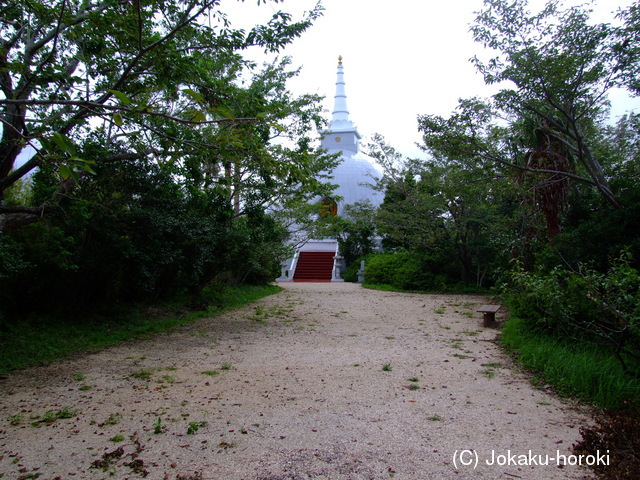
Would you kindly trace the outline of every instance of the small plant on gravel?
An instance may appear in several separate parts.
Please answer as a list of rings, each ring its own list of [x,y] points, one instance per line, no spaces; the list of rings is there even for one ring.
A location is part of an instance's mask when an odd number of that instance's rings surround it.
[[[388,372],[392,371],[392,367],[390,363],[386,363],[388,364],[384,364],[382,368],[383,371]]]
[[[415,377],[412,377],[408,379],[408,381],[416,383],[419,382],[419,378]]]
[[[162,426],[162,421],[160,417],[158,417],[153,429],[155,435],[156,434],[160,434],[165,432],[166,430],[166,428],[163,424]]]
[[[43,424],[50,425],[60,419],[67,419],[72,418],[78,414],[78,411],[69,410],[67,407],[65,407],[58,411],[47,411],[44,415],[42,419],[36,420],[32,422],[32,426],[37,427],[41,426]]]
[[[442,418],[438,415],[433,415],[429,417],[427,417],[427,420],[432,421],[442,421]]]
[[[17,414],[13,415],[12,415],[7,418],[8,422],[9,420],[10,425],[15,426],[21,425],[24,421],[24,415],[20,413]]]
[[[81,373],[74,375],[74,380],[77,381],[82,381],[86,378],[84,374],[79,374]]]
[[[149,369],[142,369],[131,372],[129,376],[133,378],[135,378],[139,380],[148,380],[150,379],[152,375],[152,371]]]
[[[215,376],[219,374],[219,372],[215,370],[207,370],[202,372],[203,374],[211,376]]]
[[[255,307],[255,313],[253,316],[249,317],[249,319],[258,323],[265,324],[267,323],[266,318],[268,315],[263,306],[259,306]]]
[[[493,378],[494,377],[496,373],[494,369],[504,367],[502,366],[504,365],[499,362],[489,362],[491,363],[486,363],[480,365],[483,367],[487,367],[484,369],[479,372],[485,375],[489,378]]]
[[[124,436],[119,434],[120,435],[116,435],[109,440],[112,442],[117,443],[121,442],[125,440],[125,438]]]
[[[232,368],[232,364],[230,363],[224,362],[220,367],[221,370],[230,370]]]
[[[187,434],[196,434],[200,427],[205,427],[209,424],[205,421],[201,421],[199,422],[189,422],[187,430]]]
[[[499,368],[503,367],[503,364],[499,362],[491,362],[489,363],[485,363],[480,366],[482,366],[492,368]]]
[[[490,379],[494,377],[496,372],[492,369],[491,368],[487,368],[482,370],[481,369],[480,373],[486,376]]]
[[[111,426],[115,425],[119,423],[121,419],[121,414],[117,413],[110,413],[108,417],[104,424],[105,425]]]
[[[481,332],[478,330],[464,330],[462,333],[469,336],[476,336]]]
[[[166,383],[171,384],[175,383],[175,379],[173,376],[166,374],[168,375],[164,375],[159,379],[155,381],[158,383]]]
[[[83,385],[78,389],[81,391],[88,391],[92,389],[93,387],[90,385]]]
[[[421,388],[420,386],[414,383],[407,387],[408,389],[413,391],[418,390]]]
[[[433,313],[440,314],[444,314],[446,310],[446,306],[441,306],[433,311],[435,312]]]

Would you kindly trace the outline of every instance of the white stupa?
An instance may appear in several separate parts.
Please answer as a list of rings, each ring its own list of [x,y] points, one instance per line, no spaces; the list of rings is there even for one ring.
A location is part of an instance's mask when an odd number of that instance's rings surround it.
[[[345,215],[345,205],[353,204],[357,202],[370,204],[377,207],[382,203],[383,197],[381,193],[369,187],[382,175],[373,165],[371,159],[359,151],[359,141],[361,137],[354,123],[350,120],[347,106],[342,58],[339,56],[334,107],[331,121],[327,130],[322,132],[321,146],[330,153],[341,153],[340,163],[331,173],[330,183],[338,185],[334,192],[336,199],[326,198],[322,201],[335,204],[336,208],[330,209],[332,214]],[[334,239],[313,239],[306,242],[293,257],[282,264],[282,275],[277,280],[278,282],[295,281],[329,281],[338,282],[343,281],[340,275],[341,258],[338,249],[338,242]]]
[[[342,57],[339,57],[334,108],[331,121],[328,129],[324,131],[321,146],[330,153],[341,153],[341,162],[332,173],[333,178],[330,182],[338,185],[334,195],[343,198],[338,202],[338,214],[344,214],[344,205],[353,204],[357,202],[369,202],[376,207],[382,203],[383,197],[381,193],[367,185],[373,184],[381,177],[381,173],[373,166],[371,159],[359,150],[359,141],[361,137],[354,122],[350,120],[347,105]]]

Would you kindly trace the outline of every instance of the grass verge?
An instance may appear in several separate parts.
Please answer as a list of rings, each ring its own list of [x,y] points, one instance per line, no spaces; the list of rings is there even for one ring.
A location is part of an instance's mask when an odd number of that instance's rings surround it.
[[[270,285],[214,288],[210,287],[203,291],[201,300],[195,311],[189,298],[179,298],[157,305],[131,307],[108,316],[84,318],[77,319],[41,316],[11,323],[4,329],[0,330],[0,375],[33,365],[47,363],[81,351],[103,348],[123,341],[142,337],[150,334],[168,331],[178,326],[188,324],[202,318],[214,316],[224,311],[237,308],[280,291],[281,287]]]
[[[513,352],[520,363],[537,374],[539,383],[552,385],[558,394],[574,396],[583,401],[608,409],[620,409],[637,406],[640,399],[640,380],[625,373],[618,361],[606,352],[593,346],[576,344],[569,341],[533,333],[527,329],[524,320],[512,316],[502,328],[501,340],[504,346]]]

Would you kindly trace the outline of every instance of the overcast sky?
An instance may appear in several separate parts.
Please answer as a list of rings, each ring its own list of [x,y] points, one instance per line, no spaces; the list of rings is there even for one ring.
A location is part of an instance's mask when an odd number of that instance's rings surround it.
[[[322,0],[324,15],[283,53],[292,57],[293,65],[302,68],[301,74],[290,86],[295,93],[316,93],[326,96],[325,105],[328,118],[333,107],[338,56],[342,54],[350,117],[357,125],[365,141],[375,133],[381,133],[393,147],[410,156],[421,155],[414,143],[420,140],[416,119],[418,114],[435,114],[446,116],[456,107],[458,98],[490,95],[490,91],[468,60],[476,54],[482,56],[482,46],[472,41],[469,27],[475,17],[474,13],[482,8],[483,0]],[[228,12],[233,25],[262,21],[279,9],[294,14],[297,18],[316,4],[316,0],[287,0],[258,7],[255,0],[222,0],[222,10]],[[619,7],[628,5],[634,0],[595,0],[597,17],[611,19],[610,13]],[[532,9],[544,4],[544,0],[531,0]],[[615,101],[621,114],[625,107],[623,102]],[[578,3],[573,0],[565,0],[565,4]]]

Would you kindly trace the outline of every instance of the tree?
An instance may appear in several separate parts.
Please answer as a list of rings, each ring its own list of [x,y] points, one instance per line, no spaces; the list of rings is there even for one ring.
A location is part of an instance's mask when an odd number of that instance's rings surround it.
[[[246,31],[233,29],[222,12],[218,10],[219,0],[112,2],[69,0],[13,3],[0,10],[0,85],[4,98],[0,99],[0,119],[3,128],[0,143],[0,228],[4,232],[37,220],[70,191],[82,175],[93,172],[95,163],[152,158],[161,163],[199,157],[207,161],[212,173],[219,166],[226,168],[223,158],[238,147],[238,133],[248,124],[266,131],[278,130],[283,111],[275,109],[239,108],[236,86],[245,70],[256,67],[239,54],[253,45],[274,53],[304,32],[322,12],[319,4],[302,21],[294,22],[289,14],[278,11],[268,23]],[[50,165],[59,177],[59,188],[49,200],[37,205],[8,205],[3,201],[5,190],[36,168]],[[273,160],[262,174],[304,183],[312,177],[308,163],[291,163],[291,156]],[[84,144],[90,138],[96,139],[97,132],[105,146],[119,145],[119,152],[101,157],[87,155]],[[16,164],[18,157],[30,148],[35,153],[21,165]],[[312,111],[301,115],[311,122]]]
[[[385,200],[378,210],[377,223],[378,231],[393,243],[413,252],[439,259],[441,269],[450,269],[453,255],[459,272],[458,279],[466,283],[475,281],[480,286],[483,282],[491,256],[490,251],[489,227],[493,227],[495,190],[486,188],[487,180],[493,180],[496,174],[491,168],[471,161],[468,157],[458,158],[434,154],[430,160],[412,160],[404,159],[380,137],[376,136],[369,152],[386,169],[383,183],[386,193]]]
[[[630,5],[628,9],[619,12],[618,17],[624,24],[616,30],[616,43],[614,46],[616,53],[620,55],[621,61],[618,70],[622,78],[623,84],[636,95],[640,95],[640,7],[637,3]]]
[[[504,0],[485,0],[485,9],[479,13],[471,29],[475,40],[496,52],[494,57],[486,61],[474,58],[475,65],[483,75],[487,84],[511,83],[513,87],[507,86],[494,96],[496,106],[506,114],[518,117],[533,116],[537,119],[539,132],[559,146],[553,155],[556,161],[537,162],[529,168],[579,179],[596,187],[605,198],[614,205],[618,204],[602,164],[593,152],[588,131],[606,111],[608,91],[613,87],[623,85],[628,78],[632,55],[628,49],[621,48],[620,36],[622,32],[608,24],[591,22],[588,10],[581,6],[560,10],[557,0],[550,0],[541,12],[532,15],[527,9],[527,0],[508,2]],[[577,175],[564,168],[568,162],[581,167],[582,171]],[[554,168],[561,151],[563,168]]]

